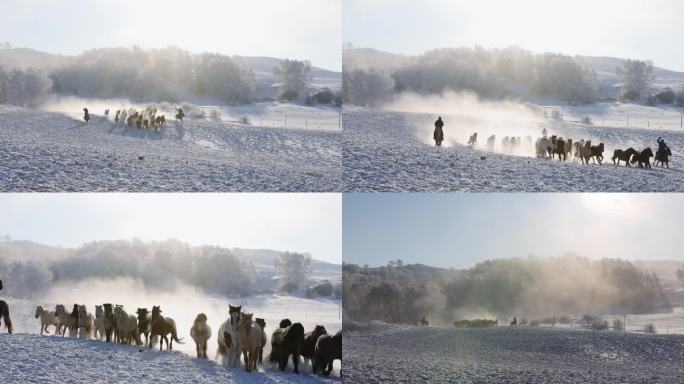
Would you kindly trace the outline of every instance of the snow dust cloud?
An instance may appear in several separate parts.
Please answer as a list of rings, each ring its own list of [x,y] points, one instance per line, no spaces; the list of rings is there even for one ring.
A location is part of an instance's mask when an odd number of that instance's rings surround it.
[[[442,95],[422,95],[415,93],[403,93],[384,105],[383,110],[419,114],[410,118],[410,123],[415,126],[417,134],[425,144],[434,145],[432,138],[435,121],[439,115],[444,121],[444,130],[445,140],[442,146],[466,145],[470,136],[477,131],[477,141],[476,148],[488,149],[487,138],[495,134],[494,152],[525,156],[534,156],[534,142],[540,135],[545,123],[544,115],[524,104],[514,101],[490,101],[482,100],[472,92],[447,92]],[[505,136],[521,138],[521,145],[505,147],[502,142]]]

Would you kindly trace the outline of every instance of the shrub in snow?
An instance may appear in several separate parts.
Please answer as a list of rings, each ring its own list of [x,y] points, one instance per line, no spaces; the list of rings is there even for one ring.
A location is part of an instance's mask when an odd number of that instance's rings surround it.
[[[638,100],[642,97],[640,91],[632,90],[627,90],[621,94],[620,99],[624,101],[633,101]]]
[[[655,98],[658,103],[667,104],[673,104],[675,101],[676,95],[674,91],[670,88],[667,88],[659,92],[655,95]]]
[[[322,283],[317,285],[312,288],[312,293],[318,296],[327,297],[332,296],[334,289],[333,284],[328,281],[326,281]]]
[[[323,104],[329,104],[333,103],[335,94],[330,90],[331,89],[325,88],[313,94],[313,98],[316,103]]]
[[[242,116],[241,118],[240,116],[239,122],[242,124],[249,125],[251,124],[250,120],[248,116]]]
[[[591,118],[592,117],[586,116],[582,118],[581,122],[584,124],[588,125],[592,125],[592,121]]]

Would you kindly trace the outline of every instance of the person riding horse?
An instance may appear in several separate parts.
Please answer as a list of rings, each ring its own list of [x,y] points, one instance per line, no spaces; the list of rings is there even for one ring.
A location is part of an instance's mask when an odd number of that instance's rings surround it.
[[[668,156],[671,156],[671,151],[669,147],[665,142],[665,140],[661,137],[657,138],[658,148],[655,155],[656,165],[658,161],[661,161],[661,167],[663,163],[668,164]],[[669,169],[669,164],[668,167]]]
[[[435,141],[435,146],[440,147],[442,142],[444,139],[443,126],[444,124],[442,119],[441,116],[435,121],[434,126],[435,124],[435,129],[433,134],[433,138]]]
[[[90,119],[90,117],[89,113],[88,108],[83,108],[84,115],[83,119],[84,119],[86,123],[88,123]]]
[[[182,108],[177,108],[176,111],[177,109],[176,119],[182,121],[183,121],[183,117],[185,116],[184,112]]]

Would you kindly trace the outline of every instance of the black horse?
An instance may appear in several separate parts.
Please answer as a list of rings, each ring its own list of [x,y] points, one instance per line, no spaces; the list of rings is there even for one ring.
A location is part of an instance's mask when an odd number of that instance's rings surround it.
[[[650,158],[654,156],[654,155],[650,147],[645,149],[639,153],[634,154],[632,157],[631,164],[637,164],[641,168],[647,167],[646,168],[652,169],[650,162]]]
[[[320,371],[323,375],[328,376],[332,370],[334,360],[342,360],[342,335],[340,330],[333,336],[327,335],[323,335],[319,337],[315,348],[313,370],[314,374]]]
[[[659,162],[662,168],[663,164],[668,168],[669,168],[669,156],[673,156],[669,147],[665,147],[664,151],[660,149],[656,151],[655,158],[654,164],[657,166]]]
[[[313,331],[307,332],[305,333],[304,344],[303,348],[302,355],[305,359],[313,359],[314,355],[314,352],[317,341],[320,336],[327,334],[327,331],[324,326],[320,325],[316,325]]]
[[[626,150],[616,149],[612,158],[613,163],[616,164],[616,159],[617,161],[617,165],[619,165],[620,161],[624,161],[626,166],[631,166],[629,161],[631,157],[635,154],[637,154],[637,151],[633,148],[631,147]]]
[[[90,119],[90,117],[89,113],[88,108],[83,108],[84,115],[83,119],[84,119],[86,123],[88,123]]]
[[[13,330],[12,323],[10,317],[9,308],[8,304],[4,301],[0,299],[0,319],[4,320],[4,322],[9,334],[12,334]]]
[[[275,330],[271,339],[272,350],[268,360],[272,363],[278,363],[280,371],[286,370],[288,360],[291,354],[294,367],[294,373],[298,374],[299,358],[303,350],[304,338],[304,328],[301,323],[295,323],[285,328],[279,328]]]

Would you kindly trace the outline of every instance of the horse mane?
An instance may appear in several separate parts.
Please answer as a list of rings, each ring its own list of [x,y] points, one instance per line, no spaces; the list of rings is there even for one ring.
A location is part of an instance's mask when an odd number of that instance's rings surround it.
[[[290,326],[286,328],[283,333],[283,340],[289,343],[304,338],[304,328],[301,323],[295,323]]]
[[[286,319],[282,319],[279,324],[279,328],[286,328],[292,325],[292,323],[289,318],[284,318]]]

